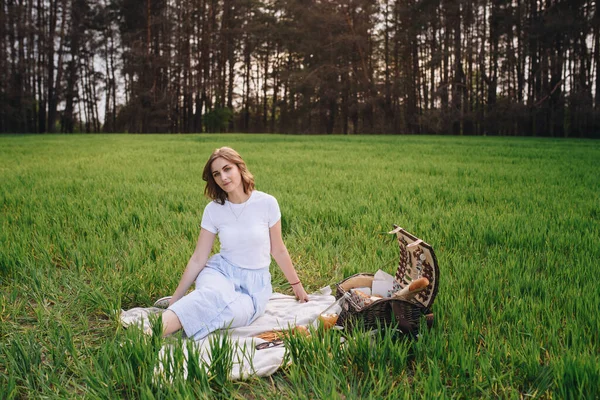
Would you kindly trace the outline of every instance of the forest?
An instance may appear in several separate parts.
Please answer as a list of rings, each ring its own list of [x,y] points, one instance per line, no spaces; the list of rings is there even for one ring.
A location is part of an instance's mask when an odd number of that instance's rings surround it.
[[[600,138],[600,13],[594,0],[133,0],[0,0],[0,133],[90,133],[99,132],[154,133],[251,132],[303,134],[436,134],[574,137]]]

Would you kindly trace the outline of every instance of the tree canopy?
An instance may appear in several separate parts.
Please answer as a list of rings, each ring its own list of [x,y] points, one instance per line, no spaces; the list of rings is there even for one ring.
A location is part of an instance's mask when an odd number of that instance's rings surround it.
[[[258,132],[350,134],[361,133],[499,135],[523,135],[569,137],[600,137],[600,18],[596,0],[125,0],[0,0],[0,132]]]

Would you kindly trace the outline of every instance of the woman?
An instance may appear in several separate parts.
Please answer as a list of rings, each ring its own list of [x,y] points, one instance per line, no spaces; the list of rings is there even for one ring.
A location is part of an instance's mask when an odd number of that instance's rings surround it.
[[[206,163],[202,179],[206,181],[205,194],[213,200],[204,209],[200,233],[195,250],[189,261],[177,288],[169,302],[169,306],[162,316],[164,337],[182,328],[188,337],[200,339],[217,329],[248,325],[263,313],[272,291],[269,267],[272,255],[293,288],[296,298],[303,302],[308,301],[308,296],[295,270],[281,235],[281,216],[278,204],[274,197],[254,189],[254,179],[240,155],[232,148],[222,147],[214,151]],[[220,253],[209,257],[216,235],[220,241]],[[194,292],[184,295],[195,280],[196,286]]]

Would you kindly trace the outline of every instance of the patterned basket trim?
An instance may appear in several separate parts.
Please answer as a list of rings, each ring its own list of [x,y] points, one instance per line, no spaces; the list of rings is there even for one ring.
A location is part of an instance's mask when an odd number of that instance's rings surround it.
[[[438,291],[439,270],[434,250],[429,244],[416,237],[398,226],[394,225],[395,229],[388,233],[397,235],[400,252],[398,268],[396,274],[396,279],[402,288],[408,285],[415,279],[422,277],[426,277],[430,282],[429,286],[415,297],[416,302],[429,309],[433,304]]]

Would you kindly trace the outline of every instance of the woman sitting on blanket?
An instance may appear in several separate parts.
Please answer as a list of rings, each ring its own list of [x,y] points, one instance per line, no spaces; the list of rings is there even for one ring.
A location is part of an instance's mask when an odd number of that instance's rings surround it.
[[[303,302],[308,301],[308,296],[299,279],[282,238],[279,206],[276,199],[272,196],[254,189],[254,179],[240,155],[232,148],[222,147],[214,151],[206,163],[202,179],[206,181],[205,194],[213,200],[204,209],[198,241],[177,288],[169,302],[169,306],[162,316],[164,336],[183,328],[189,338],[200,339],[217,329],[248,325],[264,313],[267,303],[272,293],[270,269],[271,254],[292,286],[296,298]],[[216,234],[220,241],[220,252],[209,258]],[[195,280],[195,291],[185,295],[188,289]]]

